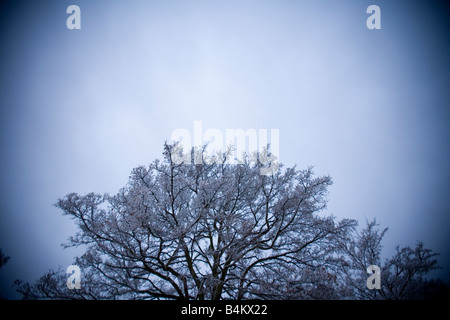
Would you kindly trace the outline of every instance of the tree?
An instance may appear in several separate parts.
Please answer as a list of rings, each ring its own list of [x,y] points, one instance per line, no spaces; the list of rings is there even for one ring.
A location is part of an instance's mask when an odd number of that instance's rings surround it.
[[[376,220],[370,221],[366,221],[366,226],[360,233],[355,229],[353,233],[348,233],[346,238],[340,244],[340,251],[342,254],[342,262],[339,273],[342,283],[340,295],[343,297],[361,299],[373,299],[378,296],[378,290],[369,290],[366,285],[368,275],[366,271],[368,266],[372,265],[381,266],[382,240],[388,229],[379,230]]]
[[[425,249],[423,242],[418,242],[414,249],[408,246],[401,248],[397,245],[395,254],[391,259],[386,259],[383,265],[381,261],[382,240],[388,229],[379,230],[377,222],[374,220],[368,223],[361,233],[349,233],[349,237],[342,242],[341,246],[345,262],[340,265],[341,269],[339,274],[343,277],[345,292],[341,292],[341,297],[346,297],[360,299],[384,299],[395,300],[437,298],[448,296],[449,285],[441,281],[429,280],[424,277],[431,271],[439,268],[435,258],[438,254],[429,249]],[[366,285],[367,274],[365,269],[370,265],[378,265],[381,269],[381,285],[379,290],[369,290]]]
[[[424,276],[433,270],[439,268],[437,261],[434,257],[438,255],[431,250],[425,248],[423,242],[418,242],[415,248],[407,247],[402,248],[396,247],[396,254],[390,259],[385,261],[384,268],[384,275],[382,279],[382,288],[380,292],[384,299],[393,299],[398,300],[403,299],[421,299],[425,298],[429,287],[433,285],[434,281],[427,280]]]
[[[433,254],[421,244],[415,249],[404,248],[384,264],[382,272],[382,290],[369,290],[366,286],[367,275],[366,270],[369,265],[381,265],[381,241],[387,229],[380,231],[375,221],[369,223],[361,232],[357,232],[357,221],[349,219],[338,220],[320,213],[326,206],[328,188],[332,182],[329,176],[315,177],[311,168],[299,171],[294,167],[285,169],[280,163],[270,175],[260,174],[272,164],[253,161],[246,156],[240,164],[229,164],[229,152],[207,159],[206,148],[191,149],[191,163],[179,162],[181,150],[178,145],[165,143],[162,161],[156,160],[147,166],[140,166],[132,170],[129,181],[116,195],[90,193],[83,195],[72,193],[57,201],[56,206],[76,221],[79,232],[69,240],[65,247],[82,246],[86,248],[86,252],[73,263],[82,270],[81,289],[69,290],[66,286],[67,276],[63,270],[51,270],[32,285],[17,280],[16,286],[26,299],[303,299],[382,299],[418,297],[415,287],[418,283],[424,284],[423,275],[436,267]],[[445,292],[446,285],[434,283],[432,292]],[[196,165],[193,158],[200,156],[206,161]]]
[[[19,288],[28,298],[165,299],[239,299],[268,297],[275,298],[295,297],[296,291],[288,292],[280,287],[288,287],[309,272],[309,282],[314,287],[329,280],[319,272],[332,263],[336,240],[344,236],[356,222],[352,220],[335,221],[333,217],[321,217],[316,213],[326,207],[327,188],[332,182],[329,176],[314,177],[312,169],[298,170],[294,167],[283,170],[281,165],[273,175],[260,175],[263,164],[246,160],[239,164],[228,164],[227,153],[198,165],[187,163],[176,164],[173,160],[179,146],[164,144],[164,161],[156,160],[147,167],[141,166],[133,170],[128,184],[114,196],[90,193],[85,195],[70,193],[55,204],[75,220],[79,228],[78,235],[69,239],[67,246],[86,246],[86,253],[74,262],[83,270],[82,290],[67,290],[63,270],[51,271],[33,286],[19,283]],[[266,292],[271,283],[277,283],[279,288]],[[307,299],[311,294],[305,291],[302,295]],[[207,156],[203,147],[203,157]],[[193,149],[191,155],[198,151]]]

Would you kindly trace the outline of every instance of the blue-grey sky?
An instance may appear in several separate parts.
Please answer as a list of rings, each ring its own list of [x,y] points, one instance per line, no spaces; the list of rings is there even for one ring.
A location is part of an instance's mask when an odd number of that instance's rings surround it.
[[[194,121],[201,120],[205,129],[280,129],[280,160],[288,166],[314,166],[317,175],[329,174],[333,179],[326,213],[342,218],[354,218],[363,223],[374,218],[389,231],[385,239],[385,256],[393,255],[395,245],[414,245],[418,240],[441,254],[439,261],[444,269],[435,274],[450,280],[449,226],[450,222],[449,126],[450,122],[449,6],[443,1],[370,0],[242,1],[98,1],[72,0],[68,1],[10,1],[0,6],[0,168],[2,172],[0,186],[0,249],[12,258],[0,271],[0,291],[5,297],[16,298],[11,285],[16,278],[32,282],[51,268],[66,268],[81,251],[60,248],[60,244],[76,232],[73,222],[52,204],[69,192],[116,192],[125,185],[132,168],[161,157],[163,144],[178,127],[193,130]],[[81,30],[68,30],[66,8],[73,3],[81,8]],[[381,8],[381,30],[368,30],[366,8],[373,3]]]

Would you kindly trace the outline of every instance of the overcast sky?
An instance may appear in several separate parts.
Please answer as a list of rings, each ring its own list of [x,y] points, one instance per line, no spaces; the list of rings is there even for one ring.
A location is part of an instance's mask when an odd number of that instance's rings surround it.
[[[326,214],[357,219],[361,224],[374,218],[389,231],[385,239],[385,256],[392,255],[396,244],[414,246],[418,240],[441,254],[439,261],[444,269],[436,274],[450,280],[449,226],[450,222],[449,126],[450,118],[449,7],[442,1],[371,0],[249,1],[92,1],[73,0],[69,1],[10,1],[0,6],[0,249],[12,258],[0,271],[0,291],[5,297],[16,298],[11,285],[16,278],[32,282],[51,268],[66,268],[81,251],[59,247],[77,231],[72,221],[53,205],[57,199],[71,192],[115,193],[126,184],[132,168],[161,157],[163,143],[180,127],[193,132],[195,120],[202,121],[203,129],[265,129],[279,129],[280,161],[289,166],[314,166],[317,175],[329,174],[333,179]],[[70,30],[66,28],[67,8],[71,3],[81,7],[81,30]],[[366,8],[373,3],[381,7],[381,30],[368,30]]]

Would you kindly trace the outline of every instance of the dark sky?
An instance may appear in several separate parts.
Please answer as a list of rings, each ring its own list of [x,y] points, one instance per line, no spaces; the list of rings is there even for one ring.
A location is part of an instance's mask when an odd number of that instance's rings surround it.
[[[413,246],[418,240],[441,254],[439,261],[443,269],[435,274],[450,280],[449,226],[450,222],[449,126],[450,120],[449,7],[445,1],[320,0],[309,1],[8,1],[0,6],[0,137],[2,178],[0,185],[0,248],[12,258],[0,271],[0,293],[9,298],[18,298],[10,284],[16,279],[34,281],[50,268],[66,268],[82,250],[61,249],[60,244],[76,232],[73,223],[52,204],[69,192],[116,192],[125,185],[132,168],[161,157],[163,143],[180,127],[193,132],[194,121],[202,121],[204,129],[279,129],[280,162],[302,168],[312,165],[318,175],[329,174],[334,181],[326,214],[357,219],[361,224],[374,218],[389,231],[385,240],[385,256],[392,256],[396,244]],[[71,3],[81,7],[81,30],[68,30],[66,9]],[[373,3],[381,8],[381,30],[368,30],[366,8]]]

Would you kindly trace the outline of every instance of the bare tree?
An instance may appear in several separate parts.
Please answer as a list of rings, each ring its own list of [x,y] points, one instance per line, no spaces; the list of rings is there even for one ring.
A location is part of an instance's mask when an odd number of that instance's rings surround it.
[[[431,249],[426,249],[423,243],[419,242],[414,249],[408,246],[403,248],[396,246],[396,255],[382,263],[381,253],[382,249],[382,240],[388,229],[380,230],[379,225],[374,220],[368,223],[361,233],[356,232],[348,233],[348,238],[342,244],[341,250],[344,254],[344,261],[341,265],[339,274],[344,283],[340,294],[341,298],[360,299],[427,299],[427,291],[432,290],[436,287],[442,288],[442,293],[448,295],[448,285],[444,283],[437,283],[433,280],[426,279],[425,276],[431,271],[439,268],[435,257],[439,254],[433,253]],[[369,265],[379,266],[381,270],[381,284],[380,289],[368,289],[365,282],[368,277],[366,270]]]
[[[380,293],[384,299],[421,299],[426,298],[426,292],[433,282],[424,277],[431,271],[439,268],[437,261],[435,258],[438,254],[432,252],[432,250],[425,248],[423,243],[419,242],[414,248],[408,246],[403,248],[396,247],[396,254],[390,259],[385,262],[383,269],[382,287]]]
[[[369,290],[366,285],[366,280],[368,276],[366,271],[368,266],[372,265],[381,266],[382,240],[388,229],[380,230],[375,220],[370,222],[366,220],[366,227],[360,232],[355,228],[354,232],[348,233],[346,238],[340,243],[341,247],[339,252],[342,252],[342,258],[343,262],[340,266],[341,270],[338,274],[343,284],[340,288],[340,293],[341,297],[361,299],[373,299],[378,296],[378,290]]]
[[[239,164],[228,164],[226,153],[211,161],[200,164],[186,163],[177,164],[173,161],[177,146],[165,144],[163,161],[156,160],[147,167],[137,167],[132,172],[129,183],[114,196],[94,194],[79,195],[72,192],[55,204],[75,220],[79,227],[79,233],[70,239],[66,246],[86,246],[86,253],[74,262],[82,269],[84,279],[81,290],[68,290],[65,286],[63,270],[46,274],[35,287],[19,283],[20,290],[29,298],[144,299],[199,299],[294,298],[299,290],[290,290],[295,282],[297,288],[307,280],[310,289],[302,291],[302,298],[314,297],[313,291],[330,280],[323,270],[331,263],[338,238],[342,237],[356,223],[350,219],[337,222],[331,217],[321,217],[316,213],[325,208],[328,185],[332,184],[330,176],[314,177],[311,168],[299,171],[294,168],[281,169],[271,175],[260,175],[263,164],[246,160]]]
[[[276,166],[278,170],[269,175],[261,175],[261,169],[271,165],[245,158],[240,164],[229,164],[229,153],[215,154],[213,161],[206,156],[205,149],[192,149],[190,164],[179,161],[181,151],[177,144],[164,144],[163,161],[157,160],[145,167],[141,165],[132,171],[128,184],[115,195],[89,193],[85,195],[70,193],[55,204],[76,221],[80,231],[64,246],[84,246],[86,253],[74,261],[82,270],[81,289],[69,290],[66,286],[67,275],[62,270],[50,271],[34,284],[15,282],[25,299],[301,299],[397,299],[420,298],[417,287],[427,283],[422,277],[436,266],[433,253],[420,244],[414,249],[408,248],[399,249],[396,255],[381,266],[382,240],[387,230],[380,230],[374,219],[359,233],[356,221],[348,219],[339,220],[318,213],[326,207],[327,189],[332,183],[330,176],[315,177],[311,168],[304,170]],[[369,290],[366,286],[367,275],[366,270],[369,265],[379,265],[382,270],[382,286],[380,290]],[[198,165],[192,160],[199,156],[207,160]],[[433,286],[439,291],[449,287],[440,283]]]

